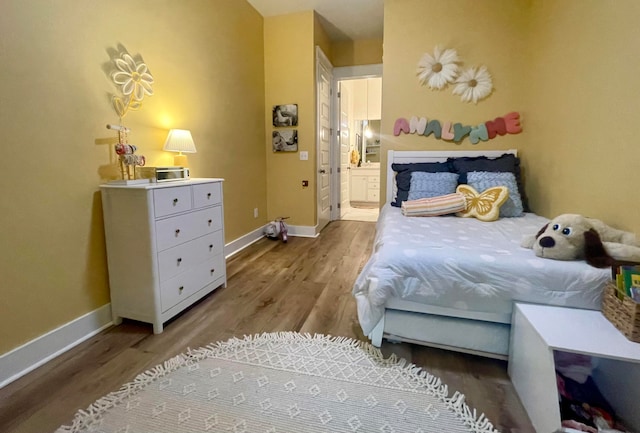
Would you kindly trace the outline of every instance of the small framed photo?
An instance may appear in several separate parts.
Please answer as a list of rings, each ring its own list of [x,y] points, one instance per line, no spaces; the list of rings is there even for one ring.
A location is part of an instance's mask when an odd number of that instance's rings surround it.
[[[298,108],[297,104],[283,104],[273,106],[273,126],[277,127],[298,126]]]
[[[293,129],[286,129],[282,130],[274,130],[272,133],[272,140],[273,152],[296,152],[298,149],[298,135],[297,130]]]

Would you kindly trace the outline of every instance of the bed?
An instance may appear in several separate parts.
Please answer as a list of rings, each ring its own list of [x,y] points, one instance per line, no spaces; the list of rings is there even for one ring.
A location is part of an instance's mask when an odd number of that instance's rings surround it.
[[[443,152],[421,151],[389,151],[387,169],[387,201],[380,211],[372,254],[356,281],[353,290],[357,304],[360,326],[375,346],[380,346],[383,338],[433,346],[496,358],[506,359],[509,351],[511,319],[514,302],[522,302],[588,309],[600,309],[603,289],[610,276],[610,270],[594,268],[582,261],[563,262],[536,257],[531,250],[519,247],[522,235],[536,233],[548,220],[529,211],[516,218],[502,218],[492,222],[454,216],[422,217],[405,217],[400,209],[389,204],[398,193],[392,164],[445,162],[448,158],[483,157],[497,159],[509,154],[517,159],[517,151],[504,151],[457,151]]]

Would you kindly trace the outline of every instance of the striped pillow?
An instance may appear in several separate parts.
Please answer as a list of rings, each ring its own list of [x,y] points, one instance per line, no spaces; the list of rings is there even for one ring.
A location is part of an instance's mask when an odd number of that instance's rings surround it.
[[[404,216],[419,216],[424,217],[445,215],[464,211],[466,208],[466,203],[465,196],[459,192],[445,195],[402,202],[401,209]]]

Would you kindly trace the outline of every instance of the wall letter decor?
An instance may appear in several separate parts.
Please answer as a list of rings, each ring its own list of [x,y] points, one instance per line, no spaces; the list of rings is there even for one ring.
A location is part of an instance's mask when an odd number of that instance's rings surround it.
[[[398,136],[402,133],[409,134],[409,133],[427,136],[433,134],[435,138],[459,143],[462,139],[468,135],[471,143],[476,144],[480,141],[486,141],[494,138],[498,135],[515,134],[522,132],[522,128],[520,122],[520,116],[518,112],[511,112],[504,116],[483,123],[476,126],[464,125],[461,123],[454,123],[452,132],[452,122],[445,122],[442,124],[437,120],[428,121],[423,117],[412,116],[410,122],[405,118],[397,118],[394,125],[394,135]]]

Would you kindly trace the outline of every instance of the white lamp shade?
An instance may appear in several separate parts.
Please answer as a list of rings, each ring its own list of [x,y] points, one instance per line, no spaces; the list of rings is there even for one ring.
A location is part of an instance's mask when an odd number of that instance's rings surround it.
[[[191,134],[189,130],[171,129],[168,135],[164,145],[163,150],[168,151],[180,152],[187,153],[196,153],[196,148]]]

